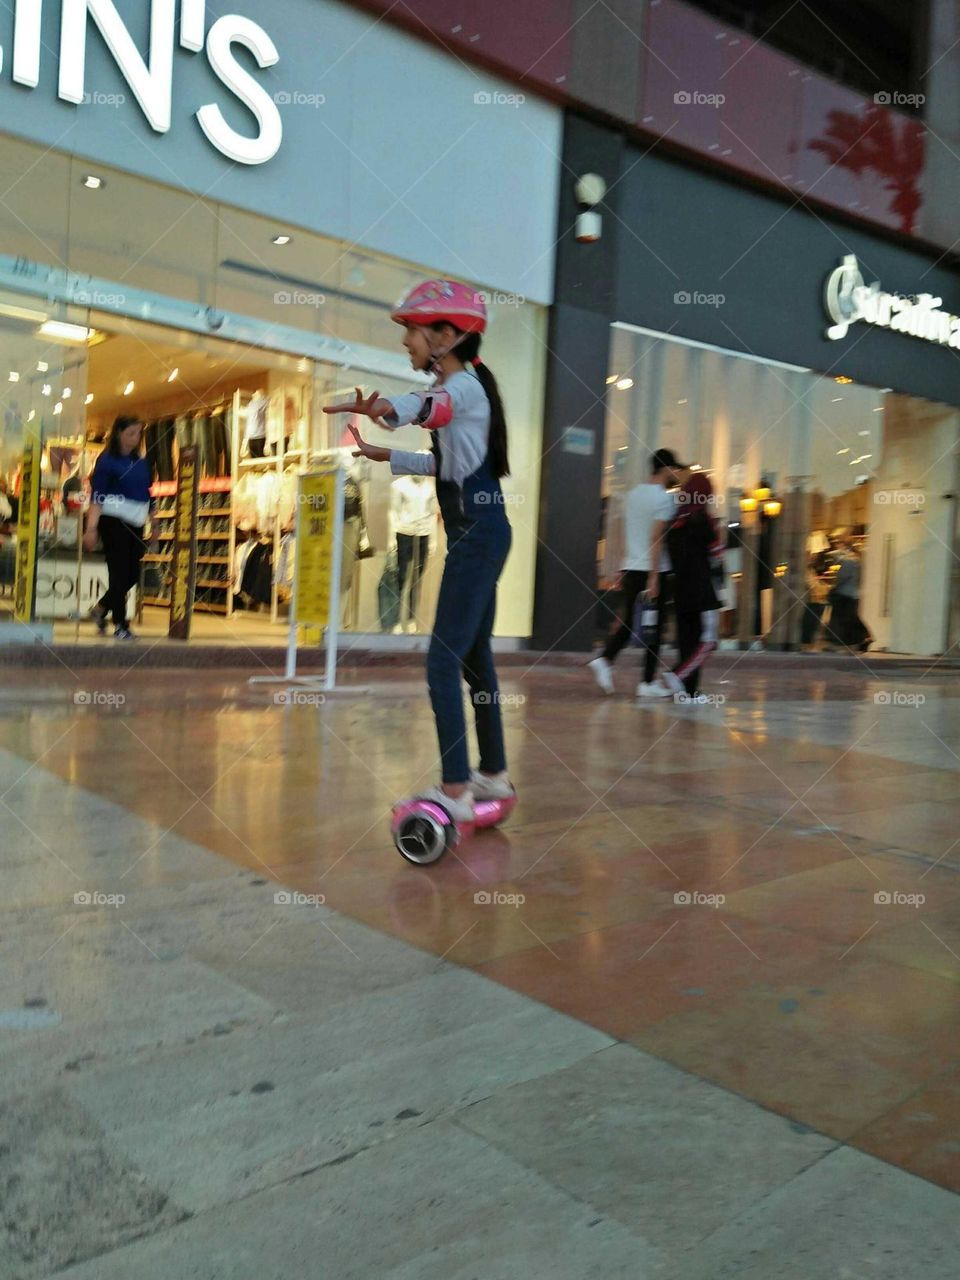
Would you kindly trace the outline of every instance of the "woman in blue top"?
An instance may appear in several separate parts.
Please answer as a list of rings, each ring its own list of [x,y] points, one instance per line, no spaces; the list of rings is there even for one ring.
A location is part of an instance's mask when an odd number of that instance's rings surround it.
[[[438,502],[445,527],[447,550],[427,664],[428,685],[438,733],[442,770],[442,783],[417,795],[440,802],[456,822],[469,822],[474,817],[474,800],[504,798],[513,794],[506,763],[497,678],[491,646],[497,584],[512,542],[499,479],[509,474],[505,415],[494,376],[479,358],[481,335],[487,326],[484,299],[468,286],[436,279],[413,287],[391,315],[405,328],[404,345],[416,370],[431,370],[437,377],[431,389],[391,398],[374,395],[331,406],[325,412],[363,414],[388,431],[413,422],[431,432],[432,448],[428,454],[367,445],[351,426],[361,456],[389,463],[393,474],[435,475]],[[464,678],[471,692],[479,749],[479,770],[470,769],[462,692]]]
[[[91,500],[83,542],[85,550],[94,551],[99,537],[103,544],[108,570],[108,590],[91,612],[102,636],[106,631],[108,613],[112,612],[115,638],[123,640],[133,639],[126,616],[126,603],[129,591],[139,582],[140,565],[146,548],[143,531],[150,513],[150,467],[140,451],[144,424],[136,417],[122,416],[115,420],[107,444],[96,463],[91,482]]]

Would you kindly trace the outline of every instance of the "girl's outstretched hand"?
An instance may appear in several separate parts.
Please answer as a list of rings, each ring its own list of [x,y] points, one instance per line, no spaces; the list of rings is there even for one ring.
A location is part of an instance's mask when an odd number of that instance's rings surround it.
[[[355,401],[341,402],[324,407],[323,412],[328,414],[347,413],[366,416],[376,422],[391,409],[389,402],[381,399],[378,391],[374,391],[369,397],[364,398],[362,389],[357,387]]]
[[[357,457],[365,457],[373,461],[390,461],[391,450],[366,443],[361,437],[359,431],[351,424],[349,429],[358,446],[352,456]]]

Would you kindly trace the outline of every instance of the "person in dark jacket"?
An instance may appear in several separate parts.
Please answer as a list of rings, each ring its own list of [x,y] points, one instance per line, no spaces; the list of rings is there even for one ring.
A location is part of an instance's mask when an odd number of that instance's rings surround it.
[[[717,646],[717,621],[720,605],[715,584],[721,570],[723,546],[712,510],[715,500],[711,483],[704,474],[695,471],[682,486],[678,499],[678,514],[666,534],[666,543],[674,576],[673,586],[679,660],[673,670],[663,673],[663,681],[675,695],[684,693],[690,697],[698,695],[701,670],[708,656]]]

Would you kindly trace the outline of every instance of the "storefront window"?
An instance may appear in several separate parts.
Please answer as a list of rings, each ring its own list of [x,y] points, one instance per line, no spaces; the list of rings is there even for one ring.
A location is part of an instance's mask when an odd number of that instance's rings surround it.
[[[652,450],[664,447],[710,476],[727,544],[728,589],[720,633],[733,644],[763,643],[771,647],[831,647],[852,639],[831,632],[829,598],[843,560],[856,561],[860,615],[876,646],[896,652],[940,653],[946,640],[952,509],[941,497],[951,485],[960,414],[949,407],[856,384],[842,375],[831,377],[687,343],[618,325],[612,331],[607,397],[603,535],[598,550],[598,577],[608,586],[619,566],[622,544],[622,500],[631,487],[645,479]]]
[[[190,442],[200,448],[201,489],[195,634],[264,643],[276,638],[287,621],[297,472],[334,461],[347,468],[341,628],[366,635],[427,633],[432,622],[445,546],[431,484],[392,477],[388,468],[355,460],[343,420],[323,416],[322,406],[357,386],[398,395],[423,382],[410,369],[389,310],[405,290],[433,272],[112,169],[3,137],[0,152],[5,171],[20,174],[0,209],[0,250],[8,283],[23,282],[24,294],[11,290],[12,307],[43,309],[31,299],[62,290],[73,322],[93,331],[71,347],[40,340],[37,315],[0,317],[11,381],[6,386],[1,450],[6,485],[15,488],[28,418],[52,449],[44,451],[44,525],[41,554],[70,552],[73,590],[52,610],[38,600],[36,619],[56,621],[58,635],[85,636],[90,611],[106,584],[102,555],[82,552],[82,509],[89,500],[89,475],[115,416],[139,416],[146,425],[145,448],[154,475],[160,541],[145,556],[137,623],[148,635],[166,632],[170,594],[170,523],[179,449]],[[504,483],[515,542],[502,584],[496,634],[529,635],[532,618],[546,311],[513,295],[489,293],[484,357],[498,378],[508,415],[512,474]],[[407,426],[391,440],[399,448],[426,449],[430,441],[421,429]],[[238,317],[245,341],[218,336],[224,316]],[[2,550],[8,561],[14,555],[15,539],[8,520]],[[29,379],[40,364],[48,365],[42,379]],[[70,481],[70,504],[61,489]]]

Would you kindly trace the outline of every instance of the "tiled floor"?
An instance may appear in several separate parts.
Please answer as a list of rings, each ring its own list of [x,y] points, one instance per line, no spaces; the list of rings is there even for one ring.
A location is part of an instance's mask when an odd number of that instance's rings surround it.
[[[486,833],[431,869],[415,869],[398,858],[388,836],[389,807],[434,774],[431,716],[417,671],[344,672],[347,692],[314,702],[284,702],[242,673],[4,672],[0,742],[7,833],[17,833],[5,856],[6,916],[48,910],[78,889],[127,895],[115,919],[130,937],[85,954],[99,978],[86,989],[74,967],[58,979],[98,1024],[122,1023],[111,1035],[147,1035],[135,1013],[140,983],[148,1001],[158,971],[145,962],[185,953],[200,976],[197,998],[205,1014],[188,1009],[191,969],[170,1008],[201,1031],[227,1007],[235,983],[249,994],[237,1016],[253,1023],[285,1008],[293,1043],[330,1002],[363,1001],[373,1024],[403,1019],[379,989],[417,972],[417,952],[399,948],[384,975],[375,960],[345,976],[360,945],[337,935],[359,923],[588,1025],[568,1059],[493,1092],[443,1067],[434,1084],[458,1106],[477,1103],[452,1128],[435,1130],[438,1160],[455,1160],[471,1146],[494,1187],[498,1159],[547,1180],[516,1194],[538,1196],[545,1222],[561,1211],[544,1187],[561,1188],[604,1216],[608,1267],[595,1274],[620,1275],[620,1228],[633,1232],[634,1270],[710,1274],[707,1262],[692,1254],[681,1265],[666,1246],[675,1224],[663,1206],[683,1197],[700,1239],[717,1232],[717,1274],[806,1278],[846,1272],[787,1268],[758,1197],[796,1183],[800,1218],[814,1166],[839,1161],[849,1172],[836,1196],[892,1196],[872,1157],[952,1192],[960,1191],[960,678],[931,674],[738,672],[735,663],[711,689],[726,699],[720,706],[633,706],[627,697],[601,699],[581,670],[507,671],[507,740],[521,803],[503,831]],[[202,1215],[221,1213],[241,1194],[239,1151],[258,1151],[252,1192],[327,1164],[358,1141],[345,1131],[294,1153],[284,1143],[234,1127],[229,1103],[213,1083],[186,1111],[168,1069],[127,1084],[101,1074],[71,1101],[96,1116],[126,1160],[148,1165],[179,1206]],[[248,923],[229,959],[214,926],[202,936],[213,903],[245,923],[237,875],[325,899],[317,957],[305,955],[289,925]],[[225,1152],[216,1169],[197,1170],[170,1135],[193,1129]],[[777,1153],[739,1106],[814,1145]],[[770,1244],[766,1271],[728,1230],[739,1214]],[[97,992],[127,956],[136,985],[121,1000],[122,1014]],[[144,1277],[178,1269],[177,1245],[144,1245]],[[868,1252],[844,1260],[850,1275],[914,1275]],[[489,1053],[511,1072],[519,1048],[509,1038],[474,1055],[479,1080]],[[482,1020],[485,984],[456,999],[457,1016]],[[670,1178],[638,1175],[638,1152],[660,1160],[667,1146]],[[609,1145],[609,1169],[576,1157],[585,1140]],[[722,1147],[744,1165],[725,1198]],[[60,908],[46,927],[79,929],[73,941],[95,938]],[[553,1032],[534,1021],[517,1065]],[[209,1071],[231,1070],[222,1041],[210,1040]],[[717,1130],[699,1143],[689,1128],[700,1107]],[[390,1276],[474,1275],[444,1267],[389,1271]],[[314,1105],[307,1071],[295,1089],[308,1118]],[[8,1063],[14,1079],[29,1080],[31,1057]],[[520,904],[477,901],[476,894],[522,896]],[[150,1123],[137,1114],[144,1089],[152,1100]],[[925,1273],[954,1274],[931,1253]],[[334,1061],[330,1105],[343,1108]],[[429,1111],[429,1096],[415,1090],[412,1111]],[[83,1279],[127,1272],[78,1268]],[[204,1228],[191,1223],[185,1234],[200,1244]]]

